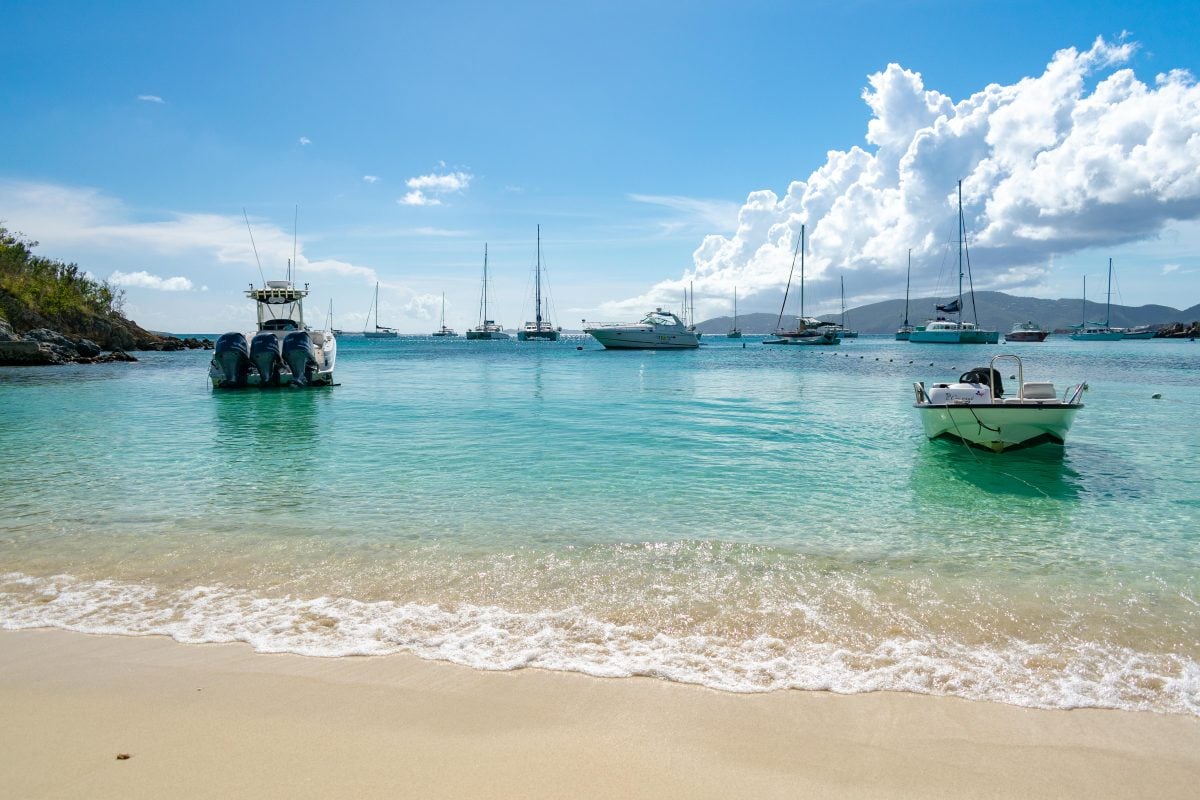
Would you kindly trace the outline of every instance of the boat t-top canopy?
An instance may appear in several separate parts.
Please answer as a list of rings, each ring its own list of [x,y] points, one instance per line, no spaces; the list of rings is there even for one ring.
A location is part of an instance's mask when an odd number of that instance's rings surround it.
[[[656,325],[682,325],[682,323],[676,315],[668,311],[664,311],[660,308],[646,315],[640,324]]]
[[[300,330],[304,328],[302,301],[309,293],[307,283],[304,289],[295,288],[290,281],[268,281],[264,288],[251,287],[246,293],[247,297],[256,301],[256,307],[258,326],[260,330]]]

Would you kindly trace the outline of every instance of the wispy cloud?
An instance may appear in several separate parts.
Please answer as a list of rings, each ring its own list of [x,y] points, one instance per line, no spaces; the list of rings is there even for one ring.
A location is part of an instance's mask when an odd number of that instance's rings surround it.
[[[165,104],[165,100],[160,96],[148,94],[137,95],[137,100],[145,102],[160,104]]]
[[[1167,264],[1162,267],[1162,274],[1165,275],[1170,274],[1177,271],[1181,269],[1181,265],[1177,264]]]
[[[307,146],[311,144],[311,140],[306,136],[301,136],[298,141],[301,146]]]
[[[372,175],[364,175],[362,178],[363,182],[370,184],[374,184],[380,180],[378,176]]]
[[[134,287],[165,291],[189,291],[193,289],[193,282],[185,277],[175,277],[165,278],[142,271],[127,273],[115,270],[108,278],[109,283],[123,287]]]
[[[673,195],[659,195],[629,194],[629,199],[641,203],[659,206],[678,212],[679,219],[664,225],[669,228],[679,228],[699,225],[709,229],[732,231],[737,227],[739,204],[727,201],[700,199]]]
[[[450,194],[464,192],[469,186],[474,175],[461,171],[445,173],[433,173],[410,178],[405,182],[410,191],[398,201],[401,205],[420,206],[436,206],[443,205],[443,197]]]
[[[467,235],[466,231],[428,227],[418,227],[412,230],[416,234],[425,236],[442,237],[459,237]]]

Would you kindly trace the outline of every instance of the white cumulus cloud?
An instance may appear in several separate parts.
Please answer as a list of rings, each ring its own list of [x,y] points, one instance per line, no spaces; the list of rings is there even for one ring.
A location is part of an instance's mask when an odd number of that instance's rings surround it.
[[[192,281],[185,277],[175,277],[165,278],[151,274],[145,271],[140,271],[129,273],[114,271],[108,278],[109,283],[118,286],[144,288],[165,291],[190,291],[193,287]]]
[[[424,206],[436,206],[444,204],[443,197],[450,194],[464,192],[468,187],[473,177],[470,173],[459,171],[443,173],[434,173],[412,177],[405,182],[410,191],[398,201],[401,205]]]
[[[906,252],[913,248],[913,292],[934,290],[946,243],[956,237],[956,181],[961,179],[975,287],[1017,290],[1044,284],[1052,258],[1090,248],[1110,246],[1152,238],[1174,221],[1200,219],[1200,89],[1192,75],[1179,69],[1160,74],[1148,85],[1126,67],[1137,45],[1098,38],[1087,50],[1069,48],[1056,52],[1042,73],[1007,85],[991,84],[960,100],[925,86],[921,75],[894,63],[869,77],[862,96],[871,113],[863,145],[828,153],[826,161],[805,178],[794,180],[781,196],[768,189],[751,192],[737,214],[737,228],[731,235],[708,235],[693,254],[693,268],[678,279],[661,282],[639,297],[610,305],[612,310],[633,310],[676,301],[685,285],[694,280],[698,304],[708,312],[725,310],[734,285],[742,296],[782,289],[801,224],[807,225],[807,278],[826,299],[835,296],[838,275],[845,274],[847,289],[861,299],[890,297],[903,290]]]

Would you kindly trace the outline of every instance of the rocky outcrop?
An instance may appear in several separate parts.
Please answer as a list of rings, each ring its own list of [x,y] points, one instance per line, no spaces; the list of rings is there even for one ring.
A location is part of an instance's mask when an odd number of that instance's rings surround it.
[[[1156,333],[1156,338],[1187,338],[1191,339],[1200,337],[1200,322],[1193,322],[1191,323],[1172,323],[1165,326]]]
[[[116,361],[136,361],[136,358],[119,349],[106,353],[94,342],[85,338],[72,339],[50,329],[40,328],[28,331],[23,335],[14,332],[11,325],[5,319],[0,319],[0,366],[40,366],[73,363],[104,363]]]

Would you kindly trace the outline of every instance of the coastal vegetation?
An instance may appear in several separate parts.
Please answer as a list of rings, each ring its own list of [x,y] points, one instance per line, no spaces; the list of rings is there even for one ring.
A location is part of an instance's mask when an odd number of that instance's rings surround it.
[[[124,358],[100,357],[101,351],[180,349],[205,346],[198,340],[183,340],[151,334],[123,315],[124,291],[92,276],[77,265],[35,254],[38,243],[0,226],[0,364],[51,364],[69,361],[119,360]]]

